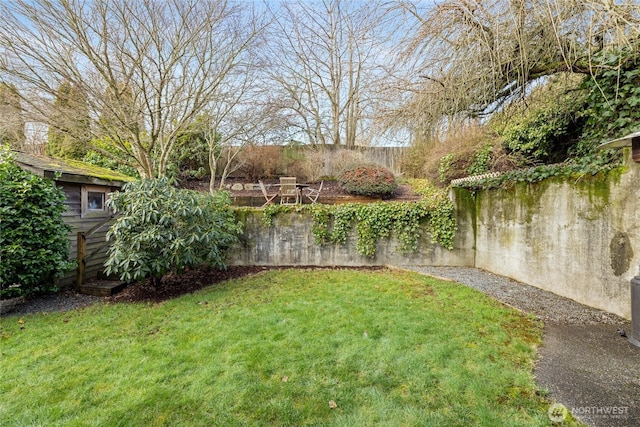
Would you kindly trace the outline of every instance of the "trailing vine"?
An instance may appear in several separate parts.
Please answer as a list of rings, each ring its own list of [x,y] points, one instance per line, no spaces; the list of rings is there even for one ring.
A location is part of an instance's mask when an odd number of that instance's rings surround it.
[[[452,203],[443,192],[431,187],[425,187],[425,191],[421,192],[423,199],[417,202],[379,202],[368,204],[351,203],[335,205],[316,204],[304,206],[268,205],[263,212],[263,223],[268,226],[272,226],[274,216],[282,212],[308,212],[314,220],[312,231],[315,243],[319,245],[332,244],[345,244],[349,233],[355,228],[357,238],[356,249],[359,253],[369,257],[375,256],[378,239],[389,237],[393,232],[401,243],[402,250],[406,252],[418,250],[418,242],[425,225],[431,234],[432,242],[451,250],[457,227]]]
[[[606,173],[620,168],[621,164],[620,152],[610,152],[599,155],[592,155],[558,164],[546,165],[542,165],[530,168],[509,171],[498,175],[491,175],[475,179],[471,179],[452,183],[452,186],[466,188],[472,190],[478,190],[494,188],[503,188],[521,182],[532,183],[541,181],[551,177],[572,178],[580,179],[582,177],[593,176],[599,173]]]
[[[329,231],[328,225],[331,219],[331,212],[327,209],[325,209],[323,204],[314,204],[308,208],[314,221],[312,231],[316,244],[322,245],[331,240],[331,235]]]
[[[299,211],[301,210],[301,207],[293,206],[289,205],[273,204],[269,204],[264,208],[263,215],[263,223],[268,227],[273,226],[273,218],[280,213],[286,212]]]
[[[431,233],[433,243],[438,243],[448,249],[453,249],[453,241],[457,228],[457,224],[455,216],[454,207],[444,191],[435,187],[429,180],[423,179],[413,179],[408,181],[415,192],[423,196],[422,203],[428,214],[429,229]]]

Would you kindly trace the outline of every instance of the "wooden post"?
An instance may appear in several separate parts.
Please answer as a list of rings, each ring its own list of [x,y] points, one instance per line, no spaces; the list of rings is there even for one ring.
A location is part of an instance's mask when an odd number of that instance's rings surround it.
[[[76,287],[80,288],[84,282],[85,274],[85,267],[86,245],[86,238],[83,232],[78,232],[77,235],[77,270]]]

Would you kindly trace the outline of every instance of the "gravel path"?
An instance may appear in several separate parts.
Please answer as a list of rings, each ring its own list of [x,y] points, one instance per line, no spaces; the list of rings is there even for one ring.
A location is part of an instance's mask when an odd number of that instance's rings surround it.
[[[601,324],[621,325],[627,323],[627,321],[613,314],[582,305],[572,300],[554,294],[550,292],[475,268],[467,267],[425,267],[403,266],[403,268],[458,282],[467,285],[495,298],[504,303],[525,312],[532,313],[545,322],[588,325]]]
[[[23,304],[18,306],[12,311],[3,316],[18,316],[42,312],[68,311],[78,309],[106,299],[103,297],[80,294],[70,290],[53,294],[43,295],[30,298]]]

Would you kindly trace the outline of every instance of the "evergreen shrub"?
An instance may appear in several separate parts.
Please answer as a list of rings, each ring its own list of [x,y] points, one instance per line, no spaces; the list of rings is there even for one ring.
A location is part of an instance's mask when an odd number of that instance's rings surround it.
[[[106,237],[113,242],[109,249],[109,257],[105,263],[106,274],[118,274],[123,281],[132,281],[150,278],[157,284],[167,272],[179,272],[202,264],[225,269],[225,250],[236,241],[242,227],[235,219],[228,193],[221,191],[214,194],[178,189],[170,178],[146,179],[125,184],[123,191],[112,194],[109,203],[119,216]]]
[[[71,228],[63,222],[62,215],[66,208],[64,204],[65,194],[50,181],[22,169],[13,162],[8,149],[0,148],[0,299],[5,299],[56,290],[55,280],[73,267],[74,263],[69,261],[69,245],[68,234]]]

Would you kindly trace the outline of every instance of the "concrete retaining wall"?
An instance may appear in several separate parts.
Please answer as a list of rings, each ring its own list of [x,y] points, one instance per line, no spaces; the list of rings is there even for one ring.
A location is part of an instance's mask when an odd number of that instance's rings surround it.
[[[605,178],[589,177],[568,182],[549,180],[536,184],[520,184],[509,190],[480,191],[476,197],[476,267],[509,277],[572,299],[587,305],[630,318],[630,279],[637,275],[640,262],[640,166],[627,161],[628,169],[622,175]]]
[[[392,237],[379,241],[375,257],[369,258],[356,252],[356,233],[353,229],[345,244],[320,246],[315,243],[312,231],[313,221],[310,215],[298,213],[282,213],[275,216],[273,226],[267,227],[262,223],[262,210],[245,211],[243,220],[245,229],[240,242],[228,253],[228,265],[331,266],[419,265],[452,266],[474,266],[473,234],[470,213],[459,209],[461,214],[458,219],[460,230],[456,236],[454,250],[450,251],[430,242],[431,236],[426,231],[420,238],[418,252],[402,253],[400,242]]]

